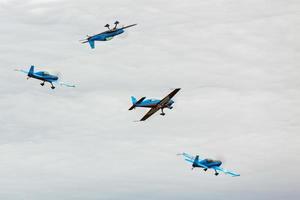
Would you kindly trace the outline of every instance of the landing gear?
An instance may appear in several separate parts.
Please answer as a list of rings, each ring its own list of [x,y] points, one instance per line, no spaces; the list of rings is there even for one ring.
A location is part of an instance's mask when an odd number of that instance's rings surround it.
[[[219,174],[215,169],[215,176],[218,176]]]
[[[205,171],[207,171],[207,168],[202,169]]]
[[[45,82],[43,82],[39,85],[44,86]]]
[[[114,23],[115,25],[113,29],[114,31],[116,29],[119,23],[119,21],[117,21]]]
[[[164,116],[165,114],[162,108],[161,111],[160,115]]]
[[[51,83],[51,89],[55,89],[54,85]]]
[[[110,27],[109,23],[108,25],[107,23],[104,27],[108,28],[108,30],[111,30]]]

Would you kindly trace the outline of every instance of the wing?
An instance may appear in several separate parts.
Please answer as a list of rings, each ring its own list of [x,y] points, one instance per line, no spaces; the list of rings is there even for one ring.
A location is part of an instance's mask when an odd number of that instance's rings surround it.
[[[206,168],[207,169],[209,167],[203,164],[198,161],[197,164],[197,165],[203,167],[201,168]]]
[[[30,73],[28,71],[20,69],[15,69],[15,71],[21,72],[26,74]]]
[[[226,170],[220,167],[214,167],[212,168],[216,170],[224,173],[232,176],[233,177],[240,176],[240,174],[237,174],[233,172]]]
[[[54,81],[56,82],[52,82],[58,84],[61,86],[72,87],[73,87],[74,89],[75,85],[69,84],[62,82],[58,81]]]
[[[83,44],[88,42],[88,40],[81,40],[79,41]]]
[[[194,160],[195,158],[195,157],[188,154],[184,152],[180,154],[177,155],[182,155],[183,156],[187,159]]]
[[[178,88],[174,90],[159,102],[160,105],[162,106],[168,103],[170,100],[171,99],[176,95],[181,88]]]
[[[195,159],[194,157],[184,152],[183,153],[179,153],[176,155],[182,155],[186,161],[193,163]]]
[[[203,168],[209,168],[207,166],[199,162],[197,162],[197,165]],[[186,158],[185,160],[193,164],[194,162],[194,161]]]
[[[157,105],[156,107],[151,108],[146,114],[140,121],[145,121],[147,119],[160,109]]]
[[[129,25],[121,28],[124,29],[129,28],[130,27],[138,25],[136,24],[131,24],[133,25]]]
[[[182,155],[184,157],[185,161],[189,162],[193,164],[195,161],[195,157],[188,154],[184,152],[180,154],[176,154],[178,155]],[[202,163],[198,161],[197,164],[198,165],[202,167],[203,168],[209,168],[207,166],[202,164]],[[201,160],[203,159],[199,158],[197,158]]]

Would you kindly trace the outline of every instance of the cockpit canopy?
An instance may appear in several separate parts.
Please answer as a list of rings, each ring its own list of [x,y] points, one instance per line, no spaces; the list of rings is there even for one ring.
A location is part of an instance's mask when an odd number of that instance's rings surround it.
[[[50,75],[50,73],[46,71],[43,71],[42,74],[45,75]]]
[[[209,163],[216,162],[212,159],[206,159],[206,162]]]

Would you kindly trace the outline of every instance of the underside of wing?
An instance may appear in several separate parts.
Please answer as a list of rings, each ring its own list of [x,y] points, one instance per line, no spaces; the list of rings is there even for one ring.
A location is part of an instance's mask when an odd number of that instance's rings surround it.
[[[176,95],[181,88],[178,88],[174,90],[159,102],[160,105],[164,105],[168,103],[170,100],[171,99]]]
[[[160,109],[157,105],[156,107],[151,108],[146,114],[140,121],[145,121],[147,119]]]

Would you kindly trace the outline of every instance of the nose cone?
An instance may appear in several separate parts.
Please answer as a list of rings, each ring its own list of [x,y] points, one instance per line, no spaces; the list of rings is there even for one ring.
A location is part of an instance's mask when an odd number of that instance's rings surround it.
[[[221,161],[217,161],[219,167],[220,165],[221,167],[222,163]]]
[[[50,76],[49,79],[52,80],[57,81],[58,80],[58,76]]]

